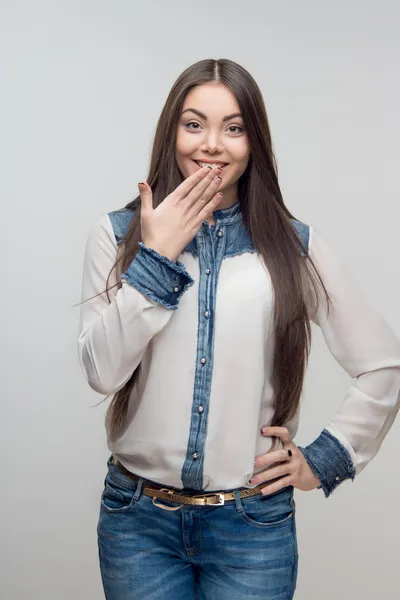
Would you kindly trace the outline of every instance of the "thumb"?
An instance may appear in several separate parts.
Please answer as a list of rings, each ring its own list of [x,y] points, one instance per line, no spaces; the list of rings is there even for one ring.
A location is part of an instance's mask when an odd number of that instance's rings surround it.
[[[139,192],[141,200],[141,204],[142,212],[148,212],[152,211],[153,207],[152,195],[152,191],[150,187],[147,182],[139,182],[138,185]]]

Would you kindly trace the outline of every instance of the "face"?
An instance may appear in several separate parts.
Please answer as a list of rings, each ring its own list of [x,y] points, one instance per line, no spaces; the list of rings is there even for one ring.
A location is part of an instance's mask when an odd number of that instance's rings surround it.
[[[190,91],[186,97],[178,125],[176,149],[176,158],[178,166],[184,178],[188,177],[193,174],[205,164],[224,165],[221,176],[223,181],[218,189],[224,193],[224,199],[220,207],[232,205],[237,199],[237,182],[246,169],[249,161],[250,151],[248,138],[244,128],[244,124],[236,98],[233,94],[223,83],[210,83],[197,86]]]

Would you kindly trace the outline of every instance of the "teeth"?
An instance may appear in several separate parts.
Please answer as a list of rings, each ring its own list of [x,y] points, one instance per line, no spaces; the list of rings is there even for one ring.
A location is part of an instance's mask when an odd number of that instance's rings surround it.
[[[196,161],[199,166],[202,167],[209,167],[214,168],[221,167],[226,166],[221,164],[215,163],[205,163],[198,161]]]

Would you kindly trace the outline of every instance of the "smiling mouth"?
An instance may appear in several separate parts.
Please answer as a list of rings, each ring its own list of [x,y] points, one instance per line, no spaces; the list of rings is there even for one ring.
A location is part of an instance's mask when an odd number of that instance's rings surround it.
[[[213,167],[213,168],[218,166],[223,169],[227,166],[228,166],[229,163],[221,163],[217,161],[218,162],[212,163],[214,162],[198,161],[194,160],[195,163],[201,168],[205,166],[209,166]]]

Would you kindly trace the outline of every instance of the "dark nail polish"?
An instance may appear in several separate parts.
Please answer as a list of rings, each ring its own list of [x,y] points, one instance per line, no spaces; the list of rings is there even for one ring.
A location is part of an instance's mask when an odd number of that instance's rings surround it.
[[[291,457],[292,457],[292,452],[289,448],[288,450],[288,456]]]

